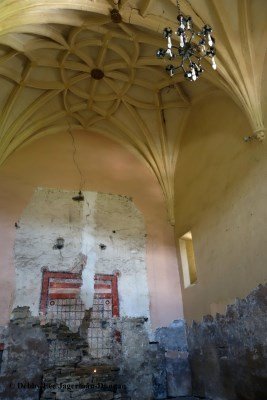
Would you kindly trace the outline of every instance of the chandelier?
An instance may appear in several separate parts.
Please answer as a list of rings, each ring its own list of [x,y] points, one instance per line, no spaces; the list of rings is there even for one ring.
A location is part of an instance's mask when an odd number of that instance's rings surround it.
[[[182,70],[186,79],[190,81],[196,81],[202,73],[204,71],[201,65],[201,61],[205,57],[211,58],[212,69],[216,70],[215,53],[216,55],[215,44],[215,39],[211,36],[212,28],[208,25],[204,25],[200,32],[195,32],[193,28],[192,18],[189,16],[184,16],[181,12],[179,2],[177,0],[178,16],[177,15],[178,24],[178,28],[175,33],[179,39],[179,45],[177,46],[172,44],[172,36],[173,32],[171,28],[165,28],[163,31],[164,38],[167,38],[167,49],[159,48],[156,54],[158,58],[167,58],[170,60],[178,59],[175,65],[170,64],[165,68],[171,77],[179,70]]]

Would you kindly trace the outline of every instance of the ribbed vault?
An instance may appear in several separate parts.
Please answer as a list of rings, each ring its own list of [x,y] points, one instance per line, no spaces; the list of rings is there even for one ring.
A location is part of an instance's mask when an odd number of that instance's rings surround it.
[[[216,87],[226,90],[245,111],[255,133],[262,132],[264,128],[261,106],[261,80],[267,40],[266,17],[266,4],[264,0],[223,0],[201,0],[181,1],[181,8],[187,14],[191,14],[198,27],[207,22],[213,26],[217,40],[218,56],[218,73],[207,71],[198,83],[185,82],[181,74],[170,79],[164,70],[164,62],[155,58],[155,50],[165,43],[160,34],[165,25],[175,27],[176,9],[174,1],[145,0],[97,1],[48,0],[44,1],[26,0],[3,0],[0,5],[0,79],[1,83],[0,164],[16,149],[47,134],[52,134],[67,129],[86,129],[106,135],[128,147],[146,162],[157,177],[166,198],[170,218],[173,223],[173,178],[179,151],[179,144],[190,108],[190,103]],[[122,23],[111,22],[110,12],[114,7],[119,9],[122,16]],[[91,75],[93,69],[100,69],[104,75],[102,79],[94,79]]]

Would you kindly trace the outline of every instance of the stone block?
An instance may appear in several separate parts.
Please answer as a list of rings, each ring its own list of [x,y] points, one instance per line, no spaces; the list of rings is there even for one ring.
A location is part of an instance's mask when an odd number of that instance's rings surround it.
[[[192,391],[191,386],[191,373],[188,359],[186,329],[185,320],[176,320],[167,327],[157,329],[155,336],[156,339],[159,343],[160,348],[165,351],[166,369],[166,375],[167,395],[171,397],[190,395]]]
[[[160,347],[166,350],[176,350],[187,351],[187,345],[186,328],[184,320],[175,320],[167,327],[160,328],[156,330],[155,337],[156,341],[158,341]]]
[[[167,386],[167,392],[169,397],[182,396],[186,396],[190,394],[192,390],[191,387],[191,372],[188,359],[188,352],[171,351],[167,351],[165,355],[166,357]]]

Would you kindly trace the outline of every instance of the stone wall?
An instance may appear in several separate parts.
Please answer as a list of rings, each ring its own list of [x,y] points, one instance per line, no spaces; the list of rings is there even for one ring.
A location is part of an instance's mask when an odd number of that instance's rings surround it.
[[[14,400],[61,399],[75,398],[88,399],[116,399],[147,400],[191,396],[215,400],[266,400],[267,357],[266,342],[267,320],[266,286],[260,286],[245,299],[228,306],[226,315],[205,316],[202,323],[195,323],[186,330],[185,320],[177,320],[167,327],[159,328],[153,337],[150,326],[149,297],[147,283],[145,256],[145,229],[142,216],[129,198],[85,191],[83,202],[74,202],[72,198],[76,193],[56,190],[38,189],[18,224],[15,251],[16,277],[15,310],[9,325],[6,329],[0,329],[0,340],[4,347],[0,384],[0,397],[6,400]],[[109,383],[113,380],[125,386],[122,391],[86,392],[65,393],[61,389],[41,392],[38,387],[44,382],[71,384],[85,382],[90,383],[94,370],[98,371],[96,378],[100,384],[102,379]],[[55,293],[64,311],[56,314],[58,319],[51,321],[47,318],[45,306],[55,307]],[[74,315],[79,307],[79,323],[75,326],[64,317]],[[16,383],[25,381],[36,386],[18,391]],[[58,237],[64,238],[63,248],[56,247]],[[103,347],[95,352],[94,343],[99,342],[99,336]],[[95,323],[99,324],[96,328],[97,337],[89,333]],[[105,316],[111,301],[113,309],[110,317]],[[74,306],[69,306],[68,301],[75,291]],[[95,315],[103,305],[103,315],[97,320]],[[110,343],[109,352],[105,352],[107,339]],[[51,286],[46,282],[51,278]],[[86,379],[86,370],[90,376]]]
[[[4,331],[1,338],[4,342],[4,350],[0,376],[0,398],[4,400],[38,400],[40,397],[40,388],[42,383],[43,371],[48,361],[49,347],[44,333],[40,325],[39,319],[31,316],[29,308],[25,307],[14,309],[9,326]]]
[[[46,189],[38,189],[17,224],[17,232],[15,244],[16,289],[14,299],[15,313],[20,315],[15,324],[11,321],[7,329],[2,376],[2,398],[7,400],[20,398],[37,399],[40,394],[37,388],[33,393],[19,392],[17,386],[14,394],[7,383],[25,381],[40,386],[40,381],[63,382],[82,382],[84,377],[79,375],[81,362],[85,370],[97,366],[97,371],[102,368],[110,378],[108,371],[115,368],[117,377],[126,387],[131,400],[143,399],[150,400],[164,390],[165,381],[161,379],[162,361],[161,352],[149,345],[151,334],[149,300],[145,254],[146,235],[143,218],[129,197],[101,193],[83,192],[84,201],[74,201],[75,192]],[[45,365],[36,367],[38,356],[27,346],[32,343],[31,336],[36,337],[37,331],[46,349],[43,355],[46,359]],[[45,393],[42,398],[68,398],[66,394],[56,391]],[[90,393],[83,393],[84,399],[91,399]],[[14,346],[15,341],[19,344],[20,352]],[[109,392],[107,399],[114,399]],[[18,367],[22,373],[16,373]],[[71,397],[79,396],[78,392]]]
[[[149,342],[146,318],[134,318],[114,319],[114,327],[122,333],[118,342],[114,336],[114,342],[117,346],[109,360],[95,359],[90,356],[90,347],[87,342],[87,336],[83,334],[84,327],[78,332],[71,331],[67,325],[61,322],[44,324],[36,317],[32,316],[28,307],[17,307],[13,312],[12,318],[2,335],[5,345],[4,357],[0,377],[0,398],[4,400],[54,400],[58,399],[65,400],[71,399],[88,400],[139,400],[166,399],[166,379],[164,353],[158,346]]]
[[[95,359],[90,356],[90,346],[88,346],[86,330],[92,314],[87,313],[78,332],[73,332],[63,323],[41,323],[37,317],[32,317],[28,307],[21,307],[14,310],[9,326],[1,331],[1,340],[4,344],[4,353],[0,377],[0,397],[4,400],[72,399],[141,400],[157,400],[169,398],[219,400],[267,400],[267,342],[266,338],[267,326],[267,285],[256,288],[248,297],[228,307],[225,315],[209,316],[204,317],[202,323],[195,323],[186,329],[184,320],[176,320],[170,326],[157,329],[155,333],[155,341],[149,341],[147,318],[116,318],[112,320],[113,330],[119,334],[114,335],[114,344],[112,356],[109,360]],[[19,382],[33,385],[53,384],[57,389],[41,390],[37,387],[17,388]],[[73,389],[65,388],[75,385],[93,385],[94,389],[83,388]]]
[[[192,374],[193,393],[198,396],[216,400],[267,400],[267,394],[267,285],[260,285],[245,298],[236,300],[235,304],[228,306],[225,315],[217,314],[215,318],[208,316],[204,317],[202,323],[194,323],[188,330],[189,357]]]

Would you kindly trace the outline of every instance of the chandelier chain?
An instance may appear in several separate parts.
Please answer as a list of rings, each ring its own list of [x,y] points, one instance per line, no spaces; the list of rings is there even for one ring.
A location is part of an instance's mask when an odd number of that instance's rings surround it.
[[[177,0],[176,3],[177,3],[178,15],[181,14],[180,3],[179,5],[179,0]]]

